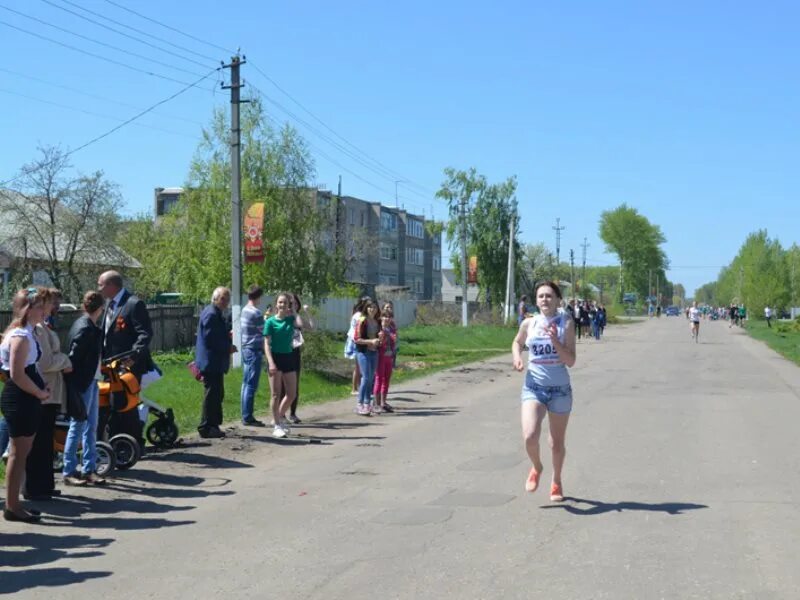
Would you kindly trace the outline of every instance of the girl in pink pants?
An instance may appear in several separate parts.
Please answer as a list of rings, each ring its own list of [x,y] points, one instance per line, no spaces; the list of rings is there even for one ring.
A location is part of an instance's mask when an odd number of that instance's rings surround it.
[[[381,330],[378,335],[380,341],[378,349],[378,360],[373,391],[374,397],[374,403],[373,412],[377,413],[388,412],[394,412],[393,408],[387,403],[387,396],[393,367],[397,336],[397,332],[392,318],[388,315],[383,315],[381,321]]]

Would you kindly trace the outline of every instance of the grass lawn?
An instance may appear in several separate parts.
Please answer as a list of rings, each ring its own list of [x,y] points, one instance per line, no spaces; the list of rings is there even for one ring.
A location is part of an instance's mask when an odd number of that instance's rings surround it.
[[[491,326],[414,326],[400,329],[398,365],[392,376],[393,384],[461,364],[476,361],[491,356],[509,352],[515,329]],[[161,405],[173,409],[181,435],[194,433],[200,418],[203,393],[203,385],[194,380],[185,365],[192,357],[187,353],[166,353],[154,357],[164,374],[164,378],[146,389],[145,396]],[[324,355],[330,357],[330,363],[322,372],[303,368],[301,374],[300,391],[301,415],[303,405],[315,404],[347,397],[350,393],[353,362],[342,358],[344,341],[331,338],[324,339]],[[241,369],[233,369],[225,378],[225,396],[223,411],[225,421],[238,421],[241,415],[240,406]],[[264,418],[268,413],[269,384],[263,371],[256,398],[256,413]]]
[[[769,347],[796,364],[800,366],[800,329],[790,321],[773,321],[771,329],[767,327],[766,321],[762,320],[748,320],[746,324],[746,330],[749,335],[758,340],[765,342]]]

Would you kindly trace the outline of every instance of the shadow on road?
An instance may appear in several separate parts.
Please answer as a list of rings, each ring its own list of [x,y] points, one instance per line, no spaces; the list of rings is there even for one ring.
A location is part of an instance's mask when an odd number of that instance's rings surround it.
[[[113,574],[108,571],[95,571],[77,572],[67,568],[48,568],[44,569],[27,569],[22,571],[0,572],[0,594],[11,594],[38,587],[55,587],[82,583],[88,580],[107,577]]]
[[[416,408],[408,408],[404,407],[394,413],[399,416],[421,417],[434,416],[448,416],[456,414],[460,411],[456,407],[438,407]]]
[[[229,469],[238,468],[252,468],[253,465],[239,461],[214,455],[208,455],[197,453],[181,451],[177,451],[153,456],[148,459],[154,462],[179,462],[200,467],[209,468]],[[185,445],[181,449],[185,449],[190,446]]]
[[[108,546],[114,541],[110,538],[95,538],[85,535],[56,536],[32,532],[0,534],[0,566],[23,568],[23,571],[0,571],[0,594],[10,594],[40,586],[56,586],[82,582],[88,579],[110,576],[111,572],[95,572],[77,573],[66,568],[30,569],[30,567],[55,562],[64,558],[89,558],[103,555],[98,549]],[[81,550],[78,552],[70,552],[70,550]]]
[[[672,515],[681,515],[684,511],[708,508],[706,505],[691,503],[668,502],[662,503],[647,503],[626,501],[610,503],[573,497],[565,497],[565,503],[541,506],[545,509],[562,509],[572,514],[579,515],[596,515],[611,512],[636,511],[662,512]],[[584,508],[567,503],[569,502],[589,505]]]

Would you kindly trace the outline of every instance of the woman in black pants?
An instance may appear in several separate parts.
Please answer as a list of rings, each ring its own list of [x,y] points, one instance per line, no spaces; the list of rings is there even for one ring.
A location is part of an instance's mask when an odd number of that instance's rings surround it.
[[[45,300],[45,318],[34,327],[34,335],[41,349],[41,356],[38,362],[38,368],[46,385],[50,391],[50,398],[42,403],[42,413],[32,448],[27,460],[24,493],[26,499],[39,501],[60,495],[60,491],[55,489],[53,466],[54,455],[53,440],[56,418],[59,412],[64,412],[66,408],[66,388],[63,374],[71,372],[73,366],[68,356],[61,351],[59,338],[52,326],[60,305],[60,291],[51,288]]]
[[[13,300],[13,319],[5,333],[0,348],[0,365],[7,380],[0,399],[0,407],[8,425],[10,437],[9,455],[6,476],[6,500],[3,515],[5,520],[32,523],[40,521],[39,511],[26,510],[20,502],[19,493],[25,471],[26,462],[38,427],[41,411],[41,401],[49,399],[49,393],[36,366],[41,353],[33,332],[33,325],[44,318],[44,288],[28,288],[17,293]]]

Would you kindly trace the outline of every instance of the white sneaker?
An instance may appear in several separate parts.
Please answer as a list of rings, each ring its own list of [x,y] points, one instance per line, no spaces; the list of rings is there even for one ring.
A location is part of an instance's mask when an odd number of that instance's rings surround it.
[[[278,438],[284,438],[288,435],[284,428],[279,425],[276,425],[273,430],[273,434],[272,432],[273,437]]]

